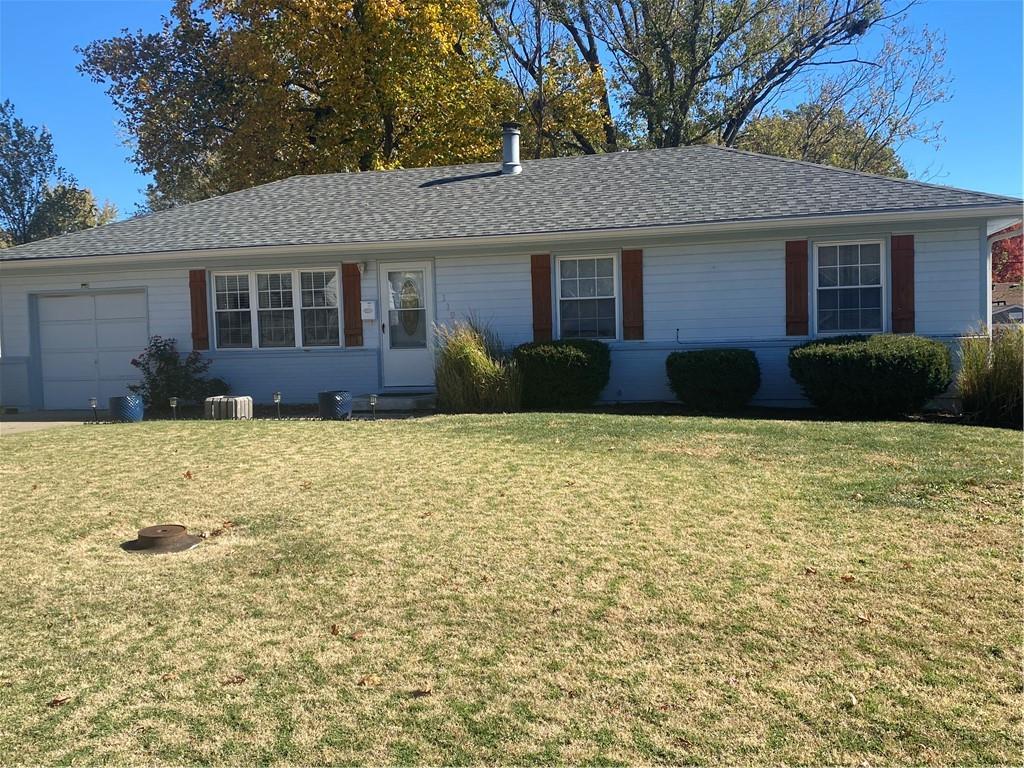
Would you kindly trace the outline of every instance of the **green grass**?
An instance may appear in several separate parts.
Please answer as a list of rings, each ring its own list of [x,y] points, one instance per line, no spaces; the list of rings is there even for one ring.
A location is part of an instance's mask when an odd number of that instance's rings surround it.
[[[71,427],[2,438],[0,445],[0,763],[277,763],[1018,763],[1021,755],[1021,440],[1018,432],[922,423],[857,424],[661,417],[532,414],[367,422],[169,422]],[[158,558],[127,554],[117,547],[147,523],[180,522],[199,532],[221,528],[233,524],[189,553]]]

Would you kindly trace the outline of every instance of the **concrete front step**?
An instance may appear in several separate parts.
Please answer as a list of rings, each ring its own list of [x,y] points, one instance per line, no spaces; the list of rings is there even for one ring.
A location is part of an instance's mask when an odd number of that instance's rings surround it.
[[[432,393],[390,393],[377,395],[376,411],[381,413],[388,412],[403,412],[432,411],[436,410],[436,395]],[[370,394],[354,395],[353,402],[353,411],[370,412],[371,408],[369,400]]]

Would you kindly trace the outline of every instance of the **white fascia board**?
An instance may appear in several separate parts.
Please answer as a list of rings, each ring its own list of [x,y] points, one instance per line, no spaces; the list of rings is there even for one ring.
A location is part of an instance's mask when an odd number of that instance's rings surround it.
[[[870,224],[898,226],[902,223],[986,219],[1019,215],[1021,206],[1015,202],[989,206],[817,216],[805,216],[661,226],[645,226],[557,232],[426,239],[420,240],[251,246],[188,250],[143,252],[109,255],[62,257],[45,257],[0,261],[0,271],[56,265],[105,266],[157,262],[185,264],[198,268],[208,261],[224,262],[271,256],[308,255],[312,253],[355,261],[364,261],[382,253],[414,254],[452,248],[491,247],[495,246],[550,249],[559,244],[569,242],[580,244],[606,242],[611,239],[628,242],[661,237],[809,229],[822,226],[837,227]]]

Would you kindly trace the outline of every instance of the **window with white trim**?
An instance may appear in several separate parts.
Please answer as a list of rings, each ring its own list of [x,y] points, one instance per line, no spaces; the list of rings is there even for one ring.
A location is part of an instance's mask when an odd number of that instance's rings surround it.
[[[879,242],[821,244],[816,246],[815,277],[816,299],[816,328],[819,333],[873,333],[882,331],[884,322],[884,276],[882,246]]]
[[[292,273],[257,273],[259,348],[295,347],[295,321],[293,305],[293,290]]]
[[[304,346],[339,346],[339,322],[338,281],[337,272],[332,271],[305,271],[300,273],[302,320],[302,337]]]
[[[218,348],[226,349],[233,348],[247,348],[252,347],[251,316],[248,274],[232,274],[230,275],[216,275],[214,279],[216,336]]]
[[[560,338],[583,338],[614,339],[617,335],[617,281],[615,275],[615,260],[612,256],[558,258],[558,313]]]
[[[340,346],[340,303],[338,270],[314,270],[263,271],[217,274],[213,275],[216,346],[220,349],[278,348],[294,348],[300,339],[303,347]]]

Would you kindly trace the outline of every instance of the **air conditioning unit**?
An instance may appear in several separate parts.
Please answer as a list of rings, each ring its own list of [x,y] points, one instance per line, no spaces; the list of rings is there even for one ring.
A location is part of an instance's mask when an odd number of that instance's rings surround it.
[[[214,396],[206,398],[204,402],[204,415],[206,419],[223,420],[253,419],[253,401],[251,396]]]

